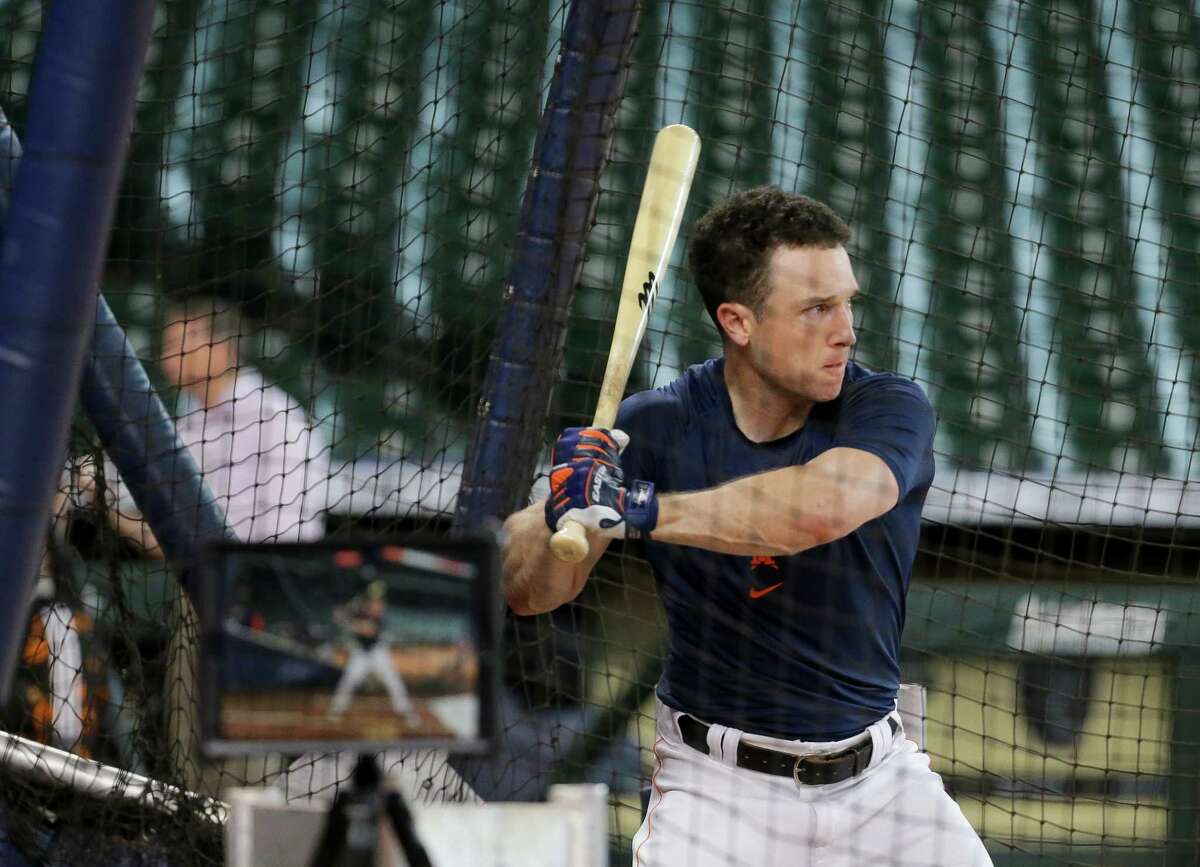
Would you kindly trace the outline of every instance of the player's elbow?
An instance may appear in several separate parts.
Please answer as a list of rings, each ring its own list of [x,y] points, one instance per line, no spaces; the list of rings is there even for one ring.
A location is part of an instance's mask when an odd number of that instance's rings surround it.
[[[848,536],[860,527],[868,520],[868,516],[846,509],[839,509],[821,517],[814,525],[813,532],[817,545],[828,544]]]
[[[853,531],[854,526],[836,514],[822,511],[802,516],[790,524],[783,538],[779,539],[779,555],[789,556],[836,541]]]

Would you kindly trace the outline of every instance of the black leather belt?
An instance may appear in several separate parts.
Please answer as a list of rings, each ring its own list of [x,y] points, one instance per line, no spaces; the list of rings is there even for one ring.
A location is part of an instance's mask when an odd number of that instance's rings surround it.
[[[739,742],[736,761],[738,767],[773,775],[791,777],[798,783],[806,785],[825,785],[840,782],[858,775],[867,768],[873,753],[872,741],[869,737],[861,743],[835,753],[801,756]],[[677,719],[683,742],[702,753],[709,754],[707,736],[710,726],[687,714],[683,714]],[[893,735],[901,728],[893,716],[888,716]]]

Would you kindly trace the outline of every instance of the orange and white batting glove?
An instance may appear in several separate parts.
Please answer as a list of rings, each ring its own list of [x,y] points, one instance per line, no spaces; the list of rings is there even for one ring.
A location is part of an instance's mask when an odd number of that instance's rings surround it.
[[[612,538],[646,538],[656,523],[658,510],[652,482],[637,481],[627,488],[619,462],[620,454],[629,442],[628,436],[618,429],[591,428],[567,428],[555,443],[553,454],[554,465],[551,472],[551,493],[545,504],[546,521],[551,530],[557,530],[567,521],[576,521],[590,531]]]

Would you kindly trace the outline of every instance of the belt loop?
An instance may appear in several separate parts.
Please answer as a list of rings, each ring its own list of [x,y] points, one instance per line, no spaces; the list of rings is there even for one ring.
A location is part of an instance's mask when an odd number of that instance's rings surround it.
[[[731,766],[737,767],[740,742],[742,737],[743,733],[740,729],[727,728],[723,737],[723,759],[725,763]]]
[[[892,729],[886,717],[869,726],[868,731],[872,745],[872,754],[867,767],[874,767],[884,760],[890,750],[892,743]]]
[[[868,767],[872,767],[882,762],[889,754],[897,738],[903,737],[902,721],[898,712],[894,710],[871,726],[869,730],[871,736],[873,752]]]
[[[722,763],[729,765],[736,765],[736,746],[731,747],[739,738],[734,736],[741,733],[720,724],[710,724],[707,733],[707,742],[710,757]]]
[[[680,721],[684,714],[661,703],[661,700],[656,698],[660,706],[668,716],[670,724],[667,733],[680,744],[685,744],[685,742]]]
[[[725,727],[716,724],[710,724],[706,733],[708,751],[708,755],[712,758],[718,761],[723,761],[723,754],[721,748],[721,736]]]

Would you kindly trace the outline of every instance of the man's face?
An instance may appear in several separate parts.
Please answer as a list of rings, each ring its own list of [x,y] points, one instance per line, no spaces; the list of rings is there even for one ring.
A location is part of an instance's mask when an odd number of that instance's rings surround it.
[[[762,378],[779,389],[807,400],[823,402],[836,398],[840,392],[849,354],[856,341],[850,301],[859,290],[847,252],[841,245],[830,248],[781,246],[772,253],[768,265],[767,295],[760,315],[756,315],[748,346],[751,363]]]
[[[164,374],[176,388],[189,388],[206,382],[222,373],[227,366],[222,345],[214,346],[207,318],[203,317],[186,320],[177,315],[165,327],[162,341],[161,364]]]

